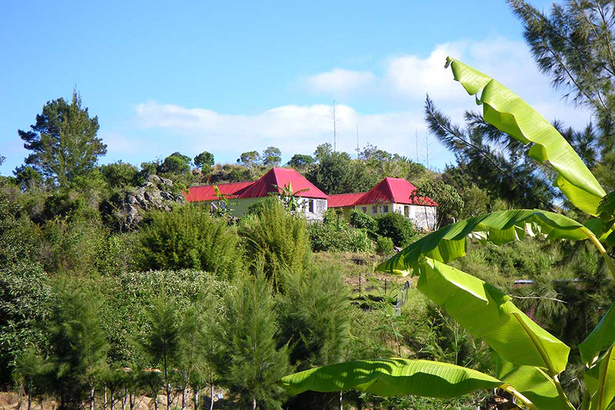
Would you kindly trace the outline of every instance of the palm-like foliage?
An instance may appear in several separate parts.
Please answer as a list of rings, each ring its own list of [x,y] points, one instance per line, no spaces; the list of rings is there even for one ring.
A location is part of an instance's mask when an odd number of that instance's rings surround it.
[[[434,302],[441,306],[471,334],[484,340],[491,348],[497,363],[493,380],[484,374],[439,363],[396,359],[352,362],[312,369],[285,377],[282,382],[292,393],[305,390],[332,391],[352,388],[384,395],[414,394],[438,397],[447,397],[486,388],[492,383],[514,395],[523,406],[532,409],[573,409],[558,379],[568,364],[569,347],[532,321],[512,303],[510,297],[487,283],[448,265],[450,261],[465,255],[468,240],[501,244],[531,236],[541,235],[551,239],[588,240],[597,247],[611,273],[615,278],[615,267],[603,244],[612,238],[610,227],[614,221],[615,196],[606,194],[586,166],[559,132],[520,98],[496,81],[464,64],[449,58],[447,64],[469,94],[477,96],[477,102],[482,105],[485,120],[529,148],[527,152],[531,157],[549,167],[555,176],[554,183],[574,206],[588,214],[602,216],[583,224],[560,214],[536,210],[517,210],[497,212],[468,219],[442,228],[420,239],[380,266],[380,270],[403,275],[411,274],[418,276],[418,289]],[[585,367],[585,391],[581,409],[605,410],[615,405],[615,307],[613,305],[579,348]]]

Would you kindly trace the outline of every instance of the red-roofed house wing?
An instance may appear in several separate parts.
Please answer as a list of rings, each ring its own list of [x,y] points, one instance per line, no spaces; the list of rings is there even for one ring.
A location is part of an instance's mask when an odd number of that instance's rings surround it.
[[[311,183],[295,170],[286,168],[273,168],[239,195],[240,198],[257,198],[269,196],[273,192],[280,192],[282,188],[289,186],[290,183],[293,191],[297,196],[311,198],[328,199],[328,196]]]
[[[278,193],[285,187],[291,185],[294,193],[301,198],[303,212],[308,220],[322,220],[327,207],[328,196],[308,181],[294,169],[278,168],[273,168],[257,181],[222,184],[217,185],[219,191],[230,200],[231,215],[240,217],[255,203],[273,194]],[[208,202],[213,207],[221,206],[214,185],[191,187],[185,195],[188,202]]]
[[[189,188],[188,193],[184,193],[188,202],[211,201],[219,200],[213,184],[207,186],[198,186]],[[244,189],[253,184],[253,182],[239,182],[235,183],[218,184],[217,186],[221,193],[229,198],[234,198]]]
[[[386,178],[369,191],[364,193],[331,195],[328,204],[330,208],[357,209],[375,216],[392,212],[397,212],[413,220],[414,224],[421,229],[427,230],[434,229],[437,203],[430,198],[425,196],[415,196],[417,190],[416,187],[404,179],[398,178]]]

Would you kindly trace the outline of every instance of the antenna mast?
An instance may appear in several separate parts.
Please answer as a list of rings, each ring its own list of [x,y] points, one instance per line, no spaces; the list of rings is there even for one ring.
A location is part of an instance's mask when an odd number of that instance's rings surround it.
[[[332,110],[333,130],[333,151],[336,152],[336,102],[334,99],[333,104]]]
[[[359,127],[357,123],[356,128],[356,134],[357,144],[356,148],[357,156],[357,160],[359,157],[360,150],[359,145]]]

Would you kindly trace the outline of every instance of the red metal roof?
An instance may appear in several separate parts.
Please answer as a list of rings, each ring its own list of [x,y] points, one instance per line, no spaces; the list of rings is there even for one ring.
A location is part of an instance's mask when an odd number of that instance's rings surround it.
[[[330,195],[328,202],[328,207],[343,207],[352,206],[366,193],[350,193],[346,194],[342,194]]]
[[[294,169],[278,168],[273,168],[257,181],[253,182],[243,182],[222,184],[216,185],[221,193],[231,198],[249,198],[266,197],[272,192],[278,192],[284,187],[291,183],[293,191],[297,196],[315,198],[328,199],[328,196],[321,191],[308,181]],[[203,186],[191,187],[185,196],[189,202],[204,201],[212,201],[218,199],[213,185]],[[304,189],[307,191],[297,192]],[[277,190],[274,185],[279,187]]]
[[[369,191],[364,193],[331,195],[328,204],[329,207],[346,207],[360,205],[365,205],[385,202],[403,204],[425,205],[430,206],[437,206],[437,203],[428,197],[414,197],[416,187],[404,179],[398,178],[386,178]]]
[[[238,198],[254,198],[267,196],[272,192],[280,192],[282,188],[292,184],[292,189],[296,196],[314,198],[328,199],[328,196],[311,183],[295,170],[287,168],[272,168],[272,169],[238,195]],[[304,189],[307,191],[298,192]]]
[[[204,201],[210,201],[217,200],[218,198],[213,185],[206,186],[198,186],[189,188],[188,193],[184,195],[189,202]],[[237,197],[239,192],[253,184],[253,182],[239,182],[235,183],[218,184],[217,186],[221,193],[231,198]]]

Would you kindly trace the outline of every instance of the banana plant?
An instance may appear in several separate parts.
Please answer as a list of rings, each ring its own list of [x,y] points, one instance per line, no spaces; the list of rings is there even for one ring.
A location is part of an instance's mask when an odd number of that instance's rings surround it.
[[[554,183],[575,207],[593,217],[583,224],[563,215],[547,211],[522,209],[496,212],[475,217],[446,226],[418,240],[379,266],[378,270],[398,275],[418,276],[417,288],[432,301],[441,306],[473,336],[481,339],[491,347],[496,363],[493,375],[445,363],[397,358],[348,362],[311,369],[284,377],[281,382],[293,395],[308,390],[327,392],[355,389],[383,396],[411,394],[434,397],[449,398],[483,389],[500,388],[515,396],[519,406],[536,410],[574,410],[573,406],[562,388],[559,379],[567,365],[570,348],[535,323],[512,303],[511,297],[491,285],[447,264],[453,260],[466,255],[468,241],[489,242],[500,245],[530,236],[541,236],[554,240],[590,241],[602,256],[608,269],[615,279],[615,267],[604,246],[615,241],[612,227],[615,220],[615,194],[606,194],[593,175],[558,131],[522,99],[494,79],[452,58],[447,58],[446,66],[451,68],[455,79],[482,105],[484,119],[513,138],[529,146],[528,155],[552,169]],[[580,410],[615,410],[615,304],[607,312],[596,327],[578,347],[585,366],[585,390]]]

